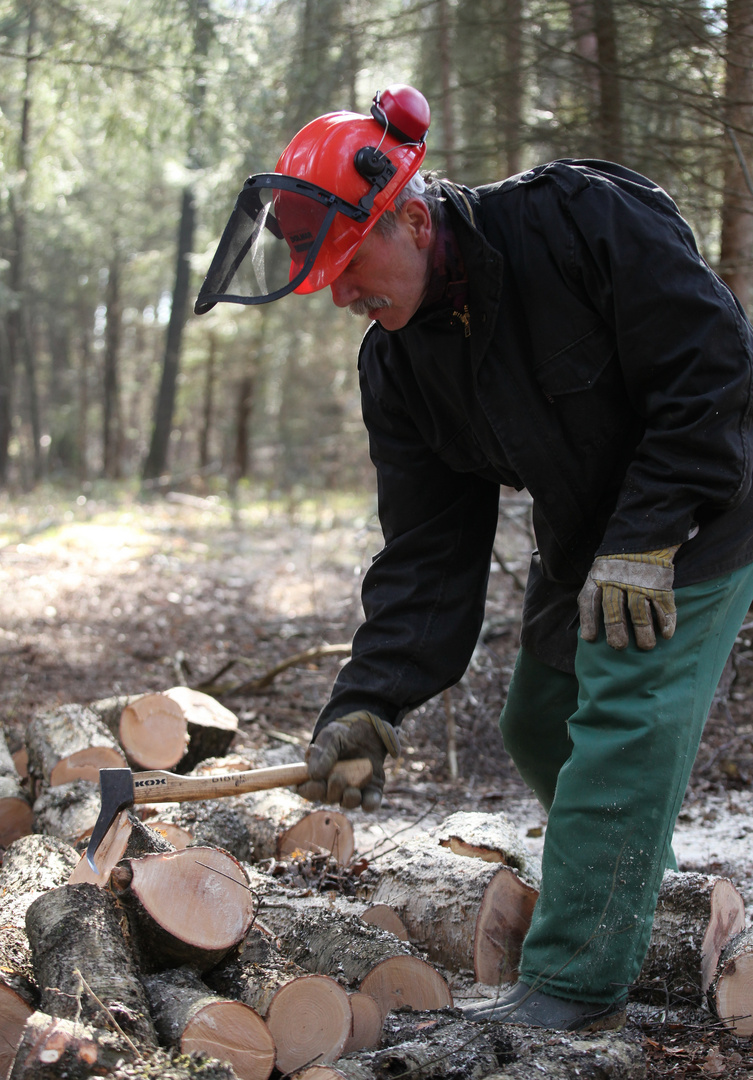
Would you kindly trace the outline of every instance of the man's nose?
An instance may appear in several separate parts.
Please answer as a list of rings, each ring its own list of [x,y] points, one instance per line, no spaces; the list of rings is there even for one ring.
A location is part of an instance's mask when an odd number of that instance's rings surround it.
[[[341,274],[335,280],[330,283],[330,287],[334,304],[339,308],[346,307],[351,303],[358,298],[358,290],[354,286],[345,280],[345,276]]]

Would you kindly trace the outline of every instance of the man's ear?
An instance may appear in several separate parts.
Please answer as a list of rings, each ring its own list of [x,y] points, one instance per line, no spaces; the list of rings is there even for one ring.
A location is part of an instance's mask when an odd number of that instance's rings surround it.
[[[402,207],[401,214],[412,235],[419,250],[427,249],[433,241],[433,225],[428,207],[421,198],[411,198]]]

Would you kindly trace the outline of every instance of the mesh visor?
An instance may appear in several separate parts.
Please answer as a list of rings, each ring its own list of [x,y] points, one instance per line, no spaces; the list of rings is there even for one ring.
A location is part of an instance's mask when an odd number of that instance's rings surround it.
[[[309,274],[337,212],[360,221],[364,213],[361,209],[305,181],[278,174],[263,174],[248,179],[239,195],[194,307],[196,315],[206,313],[218,302],[260,304],[273,301],[295,290]]]

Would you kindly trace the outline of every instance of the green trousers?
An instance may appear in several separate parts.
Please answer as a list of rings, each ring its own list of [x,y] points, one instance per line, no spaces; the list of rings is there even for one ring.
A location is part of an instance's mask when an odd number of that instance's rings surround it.
[[[659,639],[654,650],[642,652],[632,643],[620,653],[607,646],[603,631],[596,643],[579,641],[574,675],[558,672],[520,651],[500,722],[505,745],[522,776],[549,813],[543,853],[542,888],[524,944],[519,968],[520,978],[554,995],[598,1004],[624,1000],[644,961],[663,872],[673,864],[671,839],[713,696],[729,653],[753,599],[753,565],[714,580],[676,590],[677,630],[672,640]]]

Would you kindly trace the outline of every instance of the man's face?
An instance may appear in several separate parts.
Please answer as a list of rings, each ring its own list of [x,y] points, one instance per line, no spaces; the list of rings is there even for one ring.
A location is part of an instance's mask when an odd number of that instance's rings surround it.
[[[431,254],[433,238],[430,217],[422,200],[409,200],[401,210],[394,230],[384,233],[372,230],[347,267],[330,285],[335,306],[349,308],[353,315],[366,315],[389,331],[403,327],[417,310],[426,292],[431,264]]]

